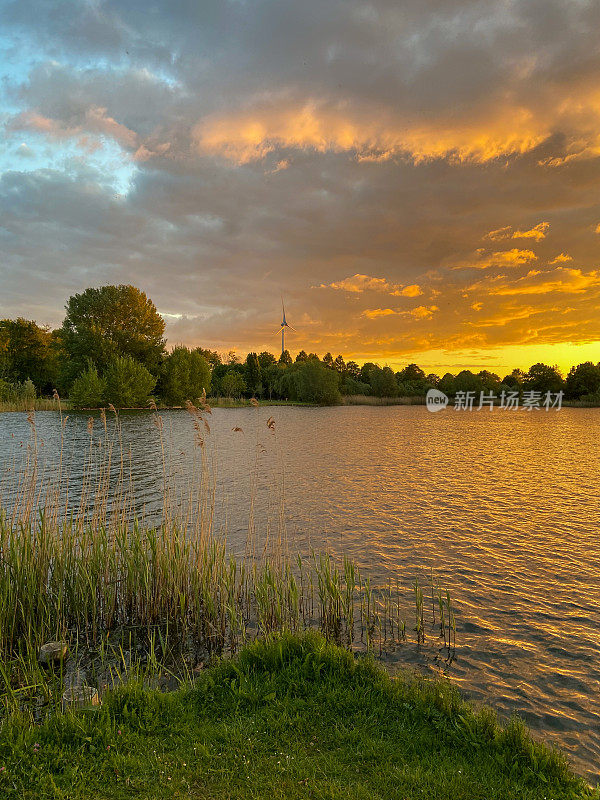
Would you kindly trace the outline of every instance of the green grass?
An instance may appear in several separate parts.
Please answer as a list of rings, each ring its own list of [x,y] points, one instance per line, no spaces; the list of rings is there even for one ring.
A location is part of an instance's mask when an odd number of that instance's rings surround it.
[[[333,798],[357,800],[432,798],[459,800],[521,800],[599,797],[570,773],[564,756],[532,741],[522,724],[515,721],[501,728],[490,710],[472,710],[447,683],[406,676],[393,680],[369,660],[359,660],[313,633],[299,637],[288,634],[247,645],[234,660],[223,660],[202,673],[195,684],[165,695],[133,683],[106,693],[101,709],[54,715],[38,727],[22,716],[13,716],[0,727],[0,796],[22,800],[109,798],[254,798],[258,799]]]

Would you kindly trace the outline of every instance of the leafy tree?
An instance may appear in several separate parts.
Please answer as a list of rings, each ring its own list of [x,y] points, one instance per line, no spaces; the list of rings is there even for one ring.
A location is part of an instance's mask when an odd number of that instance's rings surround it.
[[[435,373],[431,373],[426,376],[426,380],[428,384],[432,387],[437,387],[442,379]]]
[[[346,365],[346,371],[348,376],[357,382],[360,378],[361,373],[359,365],[354,361],[349,361]]]
[[[370,384],[362,382],[354,378],[349,375],[345,375],[339,389],[344,396],[363,395],[371,395],[371,388]]]
[[[235,370],[229,370],[224,376],[221,381],[221,388],[224,396],[238,399],[246,389],[246,384],[241,374]]]
[[[188,400],[195,402],[201,397],[203,391],[209,392],[211,377],[210,365],[198,349],[192,351],[185,347],[177,346],[166,357],[163,365],[161,387],[164,398],[170,405],[182,405]]]
[[[156,379],[143,364],[138,362],[130,356],[117,356],[110,363],[104,376],[105,382],[105,401],[121,408],[146,406],[156,383]]]
[[[524,381],[524,389],[532,391],[547,392],[557,392],[564,388],[564,381],[557,367],[553,367],[540,363],[532,365],[527,374]]]
[[[258,356],[258,360],[261,370],[264,370],[268,367],[277,364],[277,358],[271,353],[267,351],[262,351]]]
[[[520,369],[514,369],[510,374],[504,377],[502,383],[508,387],[512,391],[519,391],[522,389],[526,376],[524,372]]]
[[[483,383],[479,377],[469,370],[462,370],[454,379],[454,391],[475,392],[476,397],[483,388]]]
[[[371,388],[372,394],[378,397],[391,397],[398,396],[398,385],[393,371],[388,367],[383,368],[377,367],[369,372],[369,381]]]
[[[280,378],[283,368],[276,363],[265,367],[262,371],[262,377],[263,389],[268,395],[270,400],[271,399],[279,394],[279,388]]]
[[[500,377],[494,373],[486,370],[482,370],[477,375],[477,376],[481,382],[482,389],[487,392],[493,392],[497,393],[501,382]]]
[[[76,408],[96,408],[104,405],[104,401],[106,389],[106,383],[98,374],[97,368],[91,363],[86,370],[74,380],[69,395],[69,399],[72,405]]]
[[[415,363],[411,363],[398,373],[396,377],[399,383],[405,383],[410,382],[412,383],[420,381],[425,382],[426,376],[423,370]]]
[[[66,315],[61,331],[61,339],[67,358],[65,364],[64,379],[68,384],[86,368],[87,362],[91,359],[101,373],[118,357],[130,357],[154,374],[158,374],[164,350],[164,335],[165,324],[151,300],[141,290],[129,285],[109,285],[98,288],[90,288],[79,294],[73,295],[66,304]]]
[[[441,391],[450,396],[455,394],[456,389],[455,384],[455,376],[448,372],[444,374],[439,383],[437,388]]]
[[[342,355],[338,355],[333,363],[333,367],[338,373],[343,374],[346,369],[346,365]]]
[[[579,399],[584,396],[597,394],[600,390],[600,364],[594,364],[589,361],[572,367],[567,376],[565,383],[565,390],[566,396],[570,399]]]
[[[246,358],[245,367],[245,381],[247,389],[252,395],[261,395],[263,388],[261,380],[261,367],[256,353],[249,353]]]
[[[334,360],[331,353],[329,351],[323,358],[322,362],[326,367],[330,369],[334,369]]]
[[[0,320],[0,376],[10,383],[21,383],[29,379],[33,382],[37,390],[50,393],[55,386],[57,374],[57,357],[56,338],[47,328],[39,326],[36,322],[19,317],[15,320],[7,319]]]
[[[305,362],[308,360],[308,356],[306,352],[307,351],[301,350],[297,355],[295,361],[296,363],[301,362]]]
[[[292,360],[291,355],[287,349],[282,352],[282,353],[279,359],[279,364],[284,364],[282,365],[288,366],[292,364]]]
[[[200,347],[196,347],[194,352],[196,352],[200,355],[213,367],[217,365],[221,364],[221,357],[216,351],[212,351],[208,349],[204,349]]]
[[[341,395],[339,389],[340,377],[338,373],[325,367],[323,363],[317,360],[311,360],[304,362],[299,362],[282,372],[280,379],[281,393],[290,399],[317,404],[331,405],[341,402]]]
[[[380,368],[375,363],[371,362],[366,362],[362,367],[360,371],[360,380],[365,383],[370,383],[370,373],[374,370]]]

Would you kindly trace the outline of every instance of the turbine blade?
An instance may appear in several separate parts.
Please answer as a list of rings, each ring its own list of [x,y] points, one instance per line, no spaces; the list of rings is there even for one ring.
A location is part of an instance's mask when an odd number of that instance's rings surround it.
[[[283,323],[281,324],[286,325],[285,308],[283,298],[283,296],[281,296],[282,305]]]
[[[287,323],[286,322],[286,327],[287,327],[291,330],[295,332],[297,332],[297,330]]]

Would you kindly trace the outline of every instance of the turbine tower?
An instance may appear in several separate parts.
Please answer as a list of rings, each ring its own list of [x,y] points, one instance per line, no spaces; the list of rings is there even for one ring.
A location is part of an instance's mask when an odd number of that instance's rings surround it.
[[[285,328],[288,328],[293,331],[296,332],[294,328],[287,323],[286,318],[283,297],[282,298],[282,321],[278,330],[276,333],[281,332],[281,339],[282,355],[285,350]]]

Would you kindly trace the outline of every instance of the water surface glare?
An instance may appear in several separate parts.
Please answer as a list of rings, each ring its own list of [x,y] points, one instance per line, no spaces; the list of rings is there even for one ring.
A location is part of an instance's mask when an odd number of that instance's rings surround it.
[[[408,586],[417,574],[429,575],[430,568],[450,588],[457,613],[457,653],[446,674],[472,698],[489,703],[505,717],[517,711],[535,732],[566,750],[578,770],[594,783],[600,780],[600,517],[598,494],[600,455],[600,409],[564,409],[559,412],[429,412],[423,407],[377,407],[214,409],[210,421],[216,492],[215,525],[227,532],[233,549],[243,548],[248,527],[251,493],[255,498],[253,511],[257,528],[275,528],[282,512],[293,548],[306,551],[323,547],[352,556],[380,583],[399,571]],[[150,414],[122,414],[122,440],[131,453],[137,497],[150,521],[160,515],[163,489],[160,444]],[[190,417],[184,411],[162,413],[170,446],[166,457],[183,482],[198,465],[189,455],[193,448]],[[3,497],[11,499],[6,469],[18,465],[31,434],[24,414],[1,414],[0,419],[0,461],[4,467]],[[88,447],[87,415],[72,414],[66,422],[63,459],[69,466],[71,492],[75,492]],[[40,454],[49,466],[56,462],[61,428],[53,411],[36,414]],[[413,644],[387,658],[417,663]],[[271,414],[275,419],[275,435],[265,425]]]

